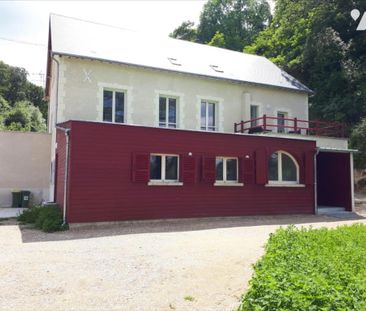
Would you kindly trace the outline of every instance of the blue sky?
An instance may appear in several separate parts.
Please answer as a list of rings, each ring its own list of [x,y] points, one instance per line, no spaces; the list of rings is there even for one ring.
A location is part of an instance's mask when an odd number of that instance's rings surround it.
[[[0,60],[12,65],[23,67],[29,72],[29,80],[40,85],[43,85],[43,77],[39,74],[44,74],[46,69],[46,48],[48,33],[48,20],[50,12],[132,29],[151,33],[166,36],[183,21],[188,20],[198,21],[199,15],[206,0],[195,0],[193,1],[0,1]],[[9,41],[5,39],[34,43],[35,45]]]

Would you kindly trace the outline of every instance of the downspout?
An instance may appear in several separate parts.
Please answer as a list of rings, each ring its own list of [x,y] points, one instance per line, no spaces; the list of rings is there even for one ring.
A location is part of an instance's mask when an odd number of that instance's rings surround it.
[[[56,98],[55,113],[54,124],[57,125],[58,108],[58,104],[59,100],[58,101],[59,93],[59,72],[60,64],[58,60],[52,54],[52,60],[54,60],[57,65],[57,69],[56,84]]]
[[[314,156],[314,208],[315,214],[318,214],[317,194],[317,155],[318,155],[320,151],[318,147],[317,146]]]
[[[70,133],[70,129],[57,126],[55,127],[58,129],[64,131],[65,135],[66,142],[65,161],[65,165],[64,184],[63,205],[63,225],[67,225],[67,192],[68,180],[69,160],[69,151]]]

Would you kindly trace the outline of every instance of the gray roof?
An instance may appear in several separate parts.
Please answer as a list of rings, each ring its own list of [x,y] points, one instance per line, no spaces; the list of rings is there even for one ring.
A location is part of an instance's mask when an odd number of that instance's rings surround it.
[[[267,59],[263,57],[228,50],[166,37],[154,37],[139,32],[58,15],[50,14],[50,25],[52,48],[52,54],[68,55],[108,61],[145,67],[203,76],[213,78],[278,87],[305,92],[311,92],[311,90],[289,75]]]

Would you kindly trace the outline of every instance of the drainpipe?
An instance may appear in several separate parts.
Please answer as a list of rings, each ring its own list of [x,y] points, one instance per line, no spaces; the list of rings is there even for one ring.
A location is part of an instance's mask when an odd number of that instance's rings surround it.
[[[59,91],[59,72],[60,64],[58,60],[52,54],[52,60],[54,60],[57,65],[57,69],[56,84],[56,102],[55,113],[54,124],[57,125],[58,108],[58,104],[59,100],[58,101]]]
[[[69,160],[69,151],[70,133],[70,129],[57,126],[55,127],[58,129],[64,131],[65,135],[66,143],[66,149],[65,154],[66,152],[65,161],[65,165],[64,184],[63,205],[63,225],[67,225],[67,216],[66,218],[67,212],[66,214],[67,208],[67,192],[68,180]]]
[[[314,156],[314,208],[315,214],[318,214],[317,197],[317,155],[318,155],[320,151],[318,147],[317,146]]]

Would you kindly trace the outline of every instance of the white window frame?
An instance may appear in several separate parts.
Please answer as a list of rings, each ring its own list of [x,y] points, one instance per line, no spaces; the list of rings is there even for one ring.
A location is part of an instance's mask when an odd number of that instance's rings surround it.
[[[295,158],[290,154],[287,152],[280,150],[272,153],[271,155],[272,157],[272,154],[277,153],[278,155],[278,162],[277,160],[278,165],[277,166],[278,180],[269,180],[268,178],[268,186],[273,185],[295,185],[304,186],[299,184],[299,165]],[[288,156],[294,163],[296,168],[296,181],[283,181],[282,176],[282,154],[284,154]],[[269,167],[268,169],[268,174],[269,172]]]
[[[243,186],[243,183],[239,183],[239,161],[238,157],[231,157],[217,156],[215,159],[215,181],[214,185],[217,186]],[[236,166],[236,177],[237,177],[235,181],[233,180],[227,180],[227,160],[236,160],[237,165]],[[223,180],[216,180],[216,160],[218,159],[222,159],[223,161]]]
[[[217,101],[206,99],[201,99],[200,104],[200,130],[205,131],[213,132],[217,132],[218,130],[218,115],[219,111],[218,107],[219,103]],[[214,104],[215,117],[214,122],[215,123],[214,130],[209,130],[209,127],[213,127],[208,125],[208,119],[209,121],[208,114],[208,104]],[[201,111],[201,107],[204,102],[206,104],[205,113],[205,124],[204,129],[202,129],[201,118],[202,118]]]
[[[180,159],[179,155],[175,154],[169,154],[151,153],[149,159],[150,161],[151,156],[160,156],[161,158],[161,179],[150,179],[148,183],[148,185],[154,186],[155,185],[159,186],[160,185],[175,185],[180,186],[184,184],[180,181],[179,183],[180,173]],[[169,157],[167,156],[176,157],[177,157],[177,179],[171,180],[173,179],[166,179],[166,157]]]
[[[163,128],[178,128],[179,112],[179,97],[170,95],[160,94],[159,93],[158,100],[158,127]],[[176,103],[175,102],[176,108],[176,122],[174,123],[169,122],[169,99],[175,99]],[[166,111],[165,114],[165,118],[166,120],[165,125],[160,125],[160,98],[163,97],[166,99],[165,104]],[[175,125],[175,127],[169,127],[169,125]]]
[[[102,91],[102,120],[103,122],[121,124],[125,124],[126,122],[126,110],[127,92],[124,90],[116,89],[112,88],[104,87]],[[108,91],[112,92],[112,121],[107,121],[103,120],[104,108],[104,91]],[[124,111],[123,118],[123,122],[115,122],[115,107],[116,103],[115,102],[116,92],[118,93],[122,93],[124,94],[123,111]]]

